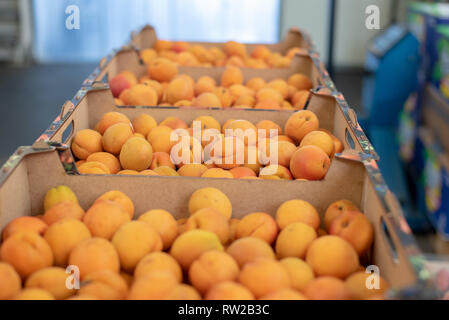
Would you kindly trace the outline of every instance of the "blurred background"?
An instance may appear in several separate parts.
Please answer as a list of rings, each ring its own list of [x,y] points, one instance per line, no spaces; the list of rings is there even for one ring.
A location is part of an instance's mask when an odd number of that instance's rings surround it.
[[[449,51],[438,56],[440,48],[449,48],[449,32],[438,28],[449,26],[449,7],[441,1],[379,0],[113,0],[0,0],[0,163],[4,163],[19,145],[31,145],[60,112],[62,104],[73,97],[83,81],[95,68],[102,57],[129,41],[130,33],[147,24],[154,25],[159,39],[221,42],[232,40],[248,43],[273,43],[281,40],[290,27],[296,26],[310,35],[322,60],[327,66],[338,89],[357,112],[359,121],[381,157],[380,165],[388,184],[397,195],[415,232],[432,232],[435,228],[443,238],[449,239],[449,175],[439,162],[449,139],[449,131],[444,131],[449,124],[449,118],[437,117],[443,121],[438,125],[422,122],[419,110],[428,99],[427,86],[433,83],[436,96],[445,91],[449,97],[449,77],[445,79],[445,71],[449,76]],[[448,133],[439,136],[439,142],[443,147],[434,152],[418,140],[418,124],[432,127],[438,132]],[[375,29],[367,27],[366,22],[372,12],[367,9],[375,5],[379,24]],[[79,27],[67,28],[67,18],[73,14],[79,14]],[[428,189],[431,195],[437,194],[437,206],[428,204]],[[449,105],[443,96],[440,106],[449,116]],[[420,146],[421,154],[417,154],[416,143]]]

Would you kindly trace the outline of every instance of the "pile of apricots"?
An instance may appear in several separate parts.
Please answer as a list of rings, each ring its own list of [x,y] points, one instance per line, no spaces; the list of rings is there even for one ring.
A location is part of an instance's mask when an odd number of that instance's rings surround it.
[[[3,228],[0,250],[0,299],[33,300],[69,299],[74,300],[200,300],[244,300],[263,299],[267,300],[384,299],[388,284],[382,277],[372,280],[361,263],[372,248],[373,226],[352,202],[343,200],[332,203],[327,209],[322,220],[314,206],[304,200],[294,199],[281,203],[276,212],[235,212],[229,198],[217,188],[204,188],[193,191],[188,202],[188,217],[176,219],[171,213],[161,208],[148,208],[148,212],[135,212],[134,202],[125,193],[115,190],[101,195],[85,210],[79,204],[77,196],[67,186],[58,186],[48,191],[44,199],[43,215],[14,218]]]
[[[299,110],[303,109],[310,95],[310,89],[314,86],[308,77],[300,73],[291,74],[287,80],[278,78],[267,81],[259,76],[249,79],[244,83],[244,76],[240,68],[233,66],[226,67],[218,81],[210,76],[201,76],[196,81],[191,76],[184,74],[178,74],[178,66],[173,62],[164,58],[157,58],[148,65],[148,74],[138,78],[131,71],[123,71],[110,79],[109,84],[117,105],[138,106],[166,106],[208,108],[246,108],[280,110]]]
[[[232,66],[261,69],[268,68],[287,68],[295,54],[302,50],[298,47],[293,47],[287,50],[285,54],[278,52],[272,52],[269,47],[262,45],[256,45],[250,53],[246,45],[235,41],[228,41],[221,47],[206,47],[200,44],[192,44],[185,42],[175,42],[164,40],[157,40],[153,48],[141,50],[141,58],[145,64],[149,64],[153,60],[157,58],[165,58],[181,66],[204,67],[215,67]]]
[[[182,176],[213,178],[276,179],[320,180],[325,177],[334,154],[342,152],[343,148],[342,142],[327,130],[320,128],[317,116],[310,110],[301,110],[291,114],[283,129],[272,120],[264,120],[254,124],[249,121],[230,119],[221,125],[216,119],[210,116],[199,116],[189,125],[182,119],[170,116],[158,124],[151,115],[143,113],[131,121],[125,114],[117,112],[109,112],[103,115],[94,129],[86,129],[78,131],[72,140],[71,149],[77,160],[76,165],[81,174],[116,174],[139,175]],[[248,135],[238,135],[244,132]],[[195,123],[198,128],[195,132]]]

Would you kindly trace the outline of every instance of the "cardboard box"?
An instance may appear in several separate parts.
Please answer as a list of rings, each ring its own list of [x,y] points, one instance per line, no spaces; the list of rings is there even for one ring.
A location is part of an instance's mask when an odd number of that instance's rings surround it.
[[[309,52],[303,52],[295,55],[289,68],[275,69],[259,69],[241,68],[244,78],[244,82],[253,77],[261,77],[267,81],[272,80],[277,78],[286,79],[291,75],[295,73],[302,73],[309,77],[313,84],[314,88],[321,87],[326,87],[332,90],[336,90],[335,86],[323,64],[319,59],[317,53],[309,54]],[[147,74],[147,67],[141,60],[139,56],[139,52],[131,46],[127,46],[113,52],[101,60],[98,67],[87,77],[83,84],[86,85],[91,85],[96,82],[101,81],[106,83],[117,74],[125,70],[133,72],[138,78]],[[178,74],[187,74],[193,77],[195,80],[202,76],[210,76],[219,82],[225,67],[213,67],[209,68],[199,67],[192,67],[178,66]]]
[[[66,102],[62,108],[61,114],[38,140],[48,140],[63,143],[71,143],[71,138],[81,129],[94,128],[96,124],[106,112],[117,111],[127,115],[131,120],[143,113],[151,115],[158,123],[170,116],[176,116],[189,123],[199,116],[204,115],[212,116],[222,124],[229,119],[236,119],[247,120],[255,124],[262,120],[272,120],[283,128],[286,122],[293,112],[289,110],[274,111],[268,110],[244,109],[224,109],[218,108],[212,109],[165,107],[130,107],[116,106],[112,94],[107,85],[98,82],[94,87],[83,87],[71,101]],[[324,89],[312,94],[307,106],[308,110],[314,111],[320,122],[320,127],[330,131],[343,142],[345,149],[351,149],[366,154],[366,157],[377,159],[377,154],[358,123],[354,111],[344,104],[344,99],[341,95],[334,96]]]
[[[245,44],[250,53],[257,45],[265,45],[273,52],[278,52],[285,55],[290,48],[298,47],[310,51],[314,51],[314,45],[309,35],[297,28],[294,27],[289,29],[283,40],[281,42],[273,44]],[[131,33],[131,39],[129,44],[134,46],[139,49],[153,48],[158,39],[156,31],[152,26],[146,25],[140,30]],[[207,48],[214,47],[222,48],[225,43],[203,42],[187,42],[191,45],[201,45]]]
[[[21,147],[0,171],[0,228],[4,227],[10,220],[23,215],[36,215],[42,213],[44,196],[49,189],[58,185],[66,185],[76,193],[83,208],[87,209],[98,196],[110,190],[120,190],[129,196],[134,203],[137,215],[154,208],[166,209],[177,218],[187,217],[188,213],[187,206],[189,197],[195,190],[205,187],[214,187],[223,191],[233,203],[233,217],[240,218],[252,212],[261,211],[274,215],[277,209],[283,202],[293,199],[304,199],[316,207],[322,218],[327,207],[333,202],[340,199],[349,199],[357,204],[374,226],[374,244],[368,258],[368,263],[379,267],[381,276],[385,277],[394,288],[402,288],[416,284],[420,274],[420,253],[416,246],[396,200],[384,183],[375,161],[363,159],[363,155],[352,153],[336,157],[326,179],[319,181],[299,181],[295,183],[271,180],[267,181],[251,180],[187,178],[154,176],[123,176],[75,175],[67,173],[73,170],[74,164],[67,147],[58,144],[58,151],[41,141],[32,147]]]

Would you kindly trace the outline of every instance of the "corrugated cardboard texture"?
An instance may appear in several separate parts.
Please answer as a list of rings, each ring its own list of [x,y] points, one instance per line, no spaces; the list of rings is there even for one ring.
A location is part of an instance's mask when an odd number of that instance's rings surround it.
[[[380,220],[385,216],[385,212],[370,182],[363,165],[349,160],[337,159],[324,180],[312,182],[296,181],[213,179],[182,177],[134,176],[66,175],[56,151],[43,153],[28,155],[0,189],[0,227],[4,227],[12,218],[30,214],[34,215],[42,213],[44,196],[49,189],[58,185],[67,185],[76,193],[83,208],[88,209],[95,199],[105,192],[112,190],[120,190],[129,196],[134,202],[137,216],[151,209],[161,208],[169,211],[177,218],[188,217],[188,199],[195,190],[204,187],[215,187],[223,191],[233,203],[233,217],[240,218],[252,212],[261,211],[274,216],[278,207],[287,200],[296,199],[307,200],[316,207],[322,218],[328,205],[337,200],[348,199],[356,203],[364,212],[375,228],[375,243],[373,249],[371,262],[379,266],[382,274],[395,288],[409,285],[415,281],[415,277],[401,247],[397,244],[398,261],[394,260]],[[392,238],[397,242],[397,237],[392,233]]]

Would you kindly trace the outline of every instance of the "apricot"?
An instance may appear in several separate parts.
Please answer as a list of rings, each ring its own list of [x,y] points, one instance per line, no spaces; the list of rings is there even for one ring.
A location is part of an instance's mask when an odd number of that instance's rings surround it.
[[[126,282],[121,275],[117,273],[110,270],[99,270],[86,275],[81,285],[79,292],[79,294],[91,296],[97,299],[102,300],[122,300],[126,298],[128,290],[128,286]]]
[[[116,190],[112,190],[112,191],[107,192],[102,195],[98,198],[97,198],[95,202],[103,200],[109,200],[114,202],[119,205],[122,209],[128,213],[130,217],[130,219],[132,219],[134,215],[134,205],[132,201],[127,195],[120,191]]]
[[[235,99],[234,106],[236,108],[250,108],[254,107],[256,103],[256,99],[252,95],[248,94],[244,94]]]
[[[176,62],[181,66],[198,66],[199,64],[199,62],[196,56],[190,52],[182,52],[178,54],[176,58]]]
[[[40,219],[36,217],[27,216],[23,216],[14,219],[9,222],[4,228],[2,234],[2,240],[4,241],[10,236],[16,233],[21,232],[33,232],[42,235],[46,230],[48,226],[45,222]]]
[[[343,281],[339,279],[334,277],[325,276],[323,277],[319,277],[310,281],[306,287],[304,288],[303,292],[309,299],[314,300],[347,300],[351,299],[351,294],[349,290]]]
[[[119,74],[115,76],[109,81],[109,86],[114,97],[119,97],[120,93],[124,90],[129,88],[134,84],[130,82],[128,78],[122,74]]]
[[[232,218],[229,221],[229,241],[230,243],[234,241],[236,238],[237,227],[240,221],[240,219]]]
[[[302,200],[290,200],[283,203],[278,209],[276,213],[276,221],[278,225],[281,230],[288,226],[289,224],[297,222],[301,222],[306,224],[317,230],[320,225],[320,219],[319,215],[317,211],[311,204],[306,201]]]
[[[253,237],[248,237],[244,238],[241,238],[235,241],[227,248],[226,252],[232,256],[241,267],[248,263],[253,262],[257,260],[262,258],[267,259],[275,259],[275,255],[270,245],[265,241],[259,238]]]
[[[203,253],[210,250],[216,250],[223,251],[223,248],[217,235],[209,231],[197,229],[195,230],[186,231],[176,238],[171,248],[170,253],[178,262],[184,270],[188,270],[193,262]]]
[[[61,220],[54,223],[48,228],[44,235],[45,239],[49,245],[53,253],[55,265],[60,267],[66,266],[70,252],[80,243],[85,240],[91,238],[91,234],[86,225],[77,219],[71,218]]]
[[[75,166],[78,168],[85,163],[86,163],[86,160],[79,160],[75,162]]]
[[[262,166],[259,160],[259,152],[257,147],[255,146],[248,146],[245,150],[244,158],[244,162],[243,166],[248,168],[254,171],[256,175],[259,174],[260,169]]]
[[[2,261],[11,264],[17,272],[22,278],[26,278],[34,272],[40,269],[51,266],[53,263],[53,256],[52,251],[48,243],[38,234],[34,232],[19,232],[11,235],[3,242],[0,248],[0,254]]]
[[[35,288],[44,290],[48,292],[55,298],[59,300],[68,298],[75,293],[73,290],[67,288],[66,283],[68,276],[65,269],[58,267],[47,267],[39,270],[30,275],[27,279],[25,283],[25,288]]]
[[[291,99],[292,103],[293,109],[299,110],[303,110],[305,107],[310,96],[310,92],[306,90],[299,90],[293,95]]]
[[[301,147],[296,150],[291,157],[290,162],[290,169],[292,174],[296,179],[319,180],[323,179],[327,172],[330,166],[330,159],[324,151],[318,147],[311,145]]]
[[[171,149],[175,142],[176,141],[171,141],[170,137],[173,130],[169,126],[160,125],[151,130],[146,139],[151,143],[152,148],[154,152],[164,152],[169,154]]]
[[[254,96],[255,94],[255,92],[251,89],[250,89],[245,86],[241,84],[234,84],[229,87],[229,90],[234,99],[234,100],[242,96],[247,95]]]
[[[264,45],[259,45],[255,47],[252,52],[251,55],[253,58],[265,60],[266,59],[271,55],[271,52],[269,48]]]
[[[261,131],[265,132],[265,138],[269,138],[280,135],[282,134],[282,130],[280,126],[274,122],[270,120],[262,120],[256,124],[256,127],[258,131],[258,135],[261,136]]]
[[[145,137],[147,137],[151,130],[157,126],[157,123],[153,117],[147,114],[142,114],[138,116],[131,122],[135,131],[136,132],[141,134]]]
[[[77,132],[75,136],[72,141],[71,148],[73,153],[78,159],[83,160],[87,159],[88,156],[93,153],[102,151],[102,138],[100,134],[96,131],[89,129],[85,129]]]
[[[120,171],[116,174],[119,175],[139,175],[141,174],[137,171],[133,170],[124,170]]]
[[[138,106],[156,106],[158,103],[158,94],[155,89],[151,86],[144,84],[138,84],[132,87],[131,87],[126,100],[127,105]]]
[[[255,109],[274,110],[279,110],[281,107],[279,103],[277,101],[273,100],[265,99],[267,100],[258,101],[254,107]]]
[[[347,241],[337,236],[327,235],[318,238],[311,243],[307,251],[306,257],[306,261],[312,268],[316,276],[331,276],[343,279],[357,270],[359,266],[359,259],[357,253]]]
[[[136,279],[131,288],[128,296],[128,300],[163,300],[175,290],[178,283],[174,276],[168,272],[155,272],[142,277]]]
[[[247,177],[256,177],[256,175],[254,171],[249,168],[245,167],[235,167],[229,171],[233,176],[235,179],[239,179]]]
[[[239,275],[239,282],[251,291],[257,299],[258,298],[283,288],[287,288],[290,287],[290,281],[289,276],[286,271],[279,262],[271,259],[259,259],[253,262],[250,262],[244,265]]]
[[[316,146],[323,150],[328,156],[330,158],[332,158],[335,152],[334,145],[334,143],[332,139],[327,133],[320,131],[313,131],[304,136],[304,137],[301,142],[300,147],[311,145]]]
[[[303,259],[305,257],[307,250],[310,245],[317,237],[316,230],[307,224],[300,222],[288,224],[280,233],[276,241],[276,251],[278,258],[295,257]]]
[[[183,120],[179,118],[175,117],[171,116],[173,117],[168,117],[163,120],[160,124],[160,126],[165,126],[169,127],[174,130],[179,129],[187,129],[188,127],[187,123]]]
[[[223,46],[223,51],[229,56],[237,56],[243,58],[247,56],[246,46],[244,44],[234,41],[227,41]]]
[[[274,101],[278,103],[279,106],[282,103],[284,99],[281,93],[275,89],[269,87],[265,87],[259,90],[258,90],[256,94],[256,98],[258,102],[269,101]]]
[[[138,173],[139,175],[154,176],[159,176],[159,174],[158,174],[152,170],[151,170],[147,169],[149,170],[144,170]]]
[[[259,141],[259,149],[261,162],[266,165],[275,164],[280,165],[284,167],[289,167],[291,158],[296,150],[297,148],[294,144],[286,141],[278,141],[271,139],[263,139]],[[272,147],[276,148],[274,149],[272,153]]]
[[[86,162],[79,167],[77,168],[79,173],[82,174],[101,174],[103,175],[110,174],[110,172],[107,166],[100,162],[96,161],[92,161],[90,162]]]
[[[124,224],[131,220],[129,213],[123,209],[123,207],[116,202],[109,200],[98,200],[91,206],[84,216],[83,221],[91,232],[92,236],[110,240],[118,229]]]
[[[326,210],[324,218],[324,222],[325,228],[329,231],[331,225],[335,218],[336,218],[342,214],[349,211],[359,211],[358,207],[352,202],[349,200],[338,200],[329,205],[329,206]]]
[[[281,265],[283,266],[289,275],[291,281],[291,285],[293,289],[300,291],[304,290],[308,283],[314,279],[314,275],[311,268],[305,261],[298,258],[292,257],[288,257],[280,260]]]
[[[215,285],[206,293],[205,298],[207,300],[254,300],[255,298],[253,294],[246,288],[240,284],[232,281],[225,281],[219,283]]]
[[[164,58],[156,58],[150,62],[147,68],[148,73],[152,79],[161,82],[168,82],[175,78],[178,73],[178,69],[176,64],[168,59]]]
[[[290,116],[286,123],[284,131],[287,136],[293,139],[299,144],[303,138],[310,132],[317,130],[319,127],[319,121],[315,114],[311,111],[307,110],[301,110],[297,112]]]
[[[221,102],[217,96],[213,93],[209,92],[206,92],[201,94],[192,101],[192,106],[196,107],[207,108],[211,108],[216,107],[220,108],[222,106]]]
[[[247,215],[241,219],[237,227],[236,234],[236,238],[252,237],[256,237],[261,239],[265,241],[269,244],[273,243],[276,238],[278,230],[276,222],[269,214],[261,212],[255,212]]]
[[[105,132],[102,138],[102,143],[104,150],[115,155],[118,155],[126,141],[133,136],[133,132],[132,128],[130,124],[122,123],[117,123],[108,128]],[[102,150],[96,151],[98,152]]]
[[[192,215],[199,210],[205,208],[211,208],[215,209],[229,219],[231,218],[232,214],[232,205],[229,199],[223,192],[218,189],[210,187],[207,187],[196,190],[191,196],[188,204],[189,214]]]
[[[193,123],[196,121],[200,122],[200,126],[202,130],[207,129],[214,129],[220,131],[221,131],[221,127],[219,122],[214,118],[211,116],[199,116],[193,120],[191,127],[193,127]]]
[[[372,274],[368,274],[362,271],[361,272],[357,272],[349,276],[345,281],[346,286],[349,290],[351,294],[352,299],[363,300],[372,298],[379,295],[381,296],[388,290],[389,286],[387,282],[380,276],[377,279],[376,276]]]
[[[167,211],[160,209],[154,209],[149,211],[148,211],[141,215],[137,220],[149,224],[152,228],[158,232],[161,238],[164,250],[167,250],[172,244],[178,234],[178,230],[177,223],[173,216]]]
[[[131,137],[124,143],[120,152],[120,161],[121,165],[124,169],[131,170],[141,171],[146,169],[150,167],[153,159],[153,150],[151,144],[146,140],[142,138],[136,137]]]
[[[263,88],[265,88],[267,84],[265,80],[263,78],[257,77],[256,77],[249,79],[246,83],[246,87],[247,87],[255,91],[256,92]]]
[[[180,176],[199,177],[201,177],[208,169],[205,165],[201,164],[185,164],[177,171]]]
[[[190,282],[199,292],[203,294],[216,284],[225,281],[232,281],[236,280],[239,274],[239,267],[233,258],[226,253],[212,250],[204,253],[196,260],[192,264],[188,273]]]
[[[182,282],[183,277],[182,270],[180,266],[176,260],[170,255],[164,252],[152,252],[141,259],[137,265],[134,271],[134,278],[137,280],[148,275],[160,272],[167,272],[171,274],[177,282]]]
[[[102,238],[91,238],[83,241],[76,245],[70,253],[68,261],[68,265],[74,265],[78,267],[80,271],[80,277],[82,281],[88,274],[98,271],[107,270],[118,273],[120,269],[120,260],[114,246],[108,241]]]
[[[7,300],[11,299],[17,295],[20,291],[22,286],[20,277],[13,267],[9,264],[5,262],[0,262],[0,300]]]
[[[229,89],[224,87],[217,87],[214,91],[213,93],[215,94],[220,102],[220,106],[223,108],[229,108],[233,103],[234,99],[231,94]]]
[[[171,81],[167,89],[166,94],[167,102],[174,104],[181,100],[187,100],[191,101],[194,96],[194,88],[189,81],[182,77],[177,77]]]
[[[340,153],[344,150],[344,146],[342,142],[334,135],[328,130],[321,128],[320,127],[319,131],[322,131],[328,134],[332,139],[334,143],[334,147],[335,153]]]
[[[192,101],[188,100],[180,100],[173,104],[174,107],[182,107],[180,108],[187,107],[191,107],[192,105]]]
[[[295,144],[294,140],[285,135],[278,135],[277,137],[278,141],[285,141],[289,142],[293,144]]]
[[[67,201],[65,202],[61,202],[53,206],[48,210],[45,213],[42,219],[45,223],[49,226],[56,222],[66,218],[74,218],[79,220],[83,220],[82,219],[84,215],[84,211],[78,204],[71,202]]]
[[[115,247],[120,259],[121,268],[127,271],[133,271],[140,260],[147,254],[154,251],[162,251],[162,241],[159,233],[148,224],[142,221],[131,221],[121,226],[114,235],[111,242]]]
[[[194,87],[194,92],[195,96],[198,96],[202,94],[207,92],[212,93],[216,87],[216,80],[209,76],[203,76],[199,78],[198,79]]]
[[[185,230],[188,231],[197,229],[209,231],[215,233],[218,237],[223,245],[227,243],[229,239],[229,228],[228,219],[219,211],[215,209],[211,208],[204,208],[197,211],[192,215],[188,219],[185,226]]]
[[[343,213],[334,219],[329,229],[329,234],[338,236],[349,242],[354,248],[360,257],[367,252],[368,252],[372,245],[374,236],[374,231],[371,223],[362,213],[355,211],[349,211]]]
[[[264,179],[285,180],[292,180],[292,176],[288,168],[285,167],[281,165],[269,165],[260,170],[259,175],[260,178]]]
[[[89,300],[98,300],[93,296],[85,294],[77,294],[65,300],[80,300],[84,301]]]
[[[158,56],[156,50],[149,48],[141,50],[140,55],[141,58],[144,63],[144,64],[148,64]]]
[[[173,168],[166,166],[161,166],[159,167],[158,167],[153,170],[157,175],[162,176],[179,176],[179,174]]]
[[[207,169],[201,176],[203,178],[230,178],[230,179],[234,178],[233,174],[230,171],[222,169],[223,168],[209,168],[211,169]]]
[[[260,300],[307,300],[307,298],[302,294],[294,290],[287,288],[283,288],[268,294],[260,298]]]
[[[308,90],[312,89],[313,85],[309,78],[303,74],[299,73],[298,73],[291,75],[288,79],[288,84],[293,86],[297,88],[299,90]]]
[[[282,96],[284,100],[288,98],[288,85],[286,81],[282,79],[275,79],[268,82],[267,87],[277,90]]]
[[[113,155],[109,153],[105,152],[95,152],[97,153],[93,153],[86,159],[86,163],[91,162],[99,162],[106,166],[110,174],[115,174],[121,170],[119,169],[121,169],[119,160]]]
[[[172,161],[169,154],[164,152],[156,152],[153,154],[153,158],[150,167],[151,170],[153,170],[158,167],[163,166],[167,166],[173,168],[171,169],[175,169],[175,166]]]
[[[197,290],[191,286],[186,284],[178,284],[165,296],[165,300],[201,300],[201,297]]]
[[[257,128],[250,122],[246,120],[236,120],[228,124],[225,133],[226,136],[232,135],[230,136],[235,136],[239,138],[244,142],[245,146],[251,145],[255,145],[257,142]],[[229,135],[228,130],[232,130]]]
[[[131,122],[127,116],[121,113],[117,112],[108,112],[104,114],[96,125],[95,130],[99,132],[102,136],[106,130],[111,126],[118,123],[125,123],[130,124]]]
[[[34,288],[26,288],[28,289],[24,289],[17,294],[14,298],[14,300],[55,300],[55,299],[49,292],[42,289]]]

